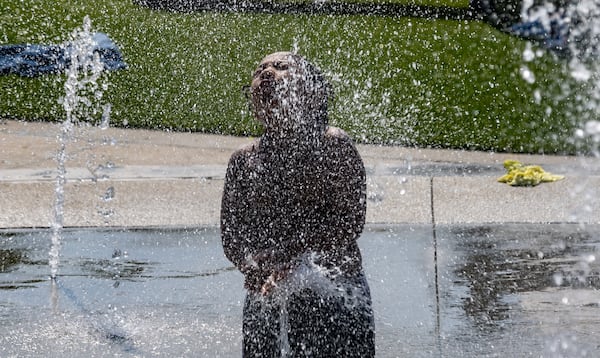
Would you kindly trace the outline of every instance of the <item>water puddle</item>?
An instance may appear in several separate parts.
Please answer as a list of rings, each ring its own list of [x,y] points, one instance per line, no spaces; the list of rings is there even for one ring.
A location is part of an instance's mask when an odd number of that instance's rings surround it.
[[[557,224],[545,225],[501,224],[489,226],[451,227],[442,228],[438,235],[438,251],[440,274],[441,335],[444,352],[449,356],[475,357],[482,356],[567,356],[572,357],[589,356],[598,351],[600,338],[597,328],[600,324],[600,264],[596,258],[600,252],[600,227],[595,225],[586,226]]]
[[[600,243],[600,226],[503,224],[486,226],[437,226],[434,243],[432,228],[428,225],[381,227],[370,227],[360,240],[367,275],[371,288],[376,319],[378,357],[408,356],[413,357],[552,356],[579,356],[597,351],[600,301],[600,267],[596,258]],[[0,356],[132,356],[237,357],[241,356],[241,318],[243,298],[242,277],[223,256],[218,230],[102,230],[64,230],[58,280],[49,280],[48,251],[52,232],[48,231],[0,231]]]
[[[128,231],[66,230],[63,234],[59,275],[55,284],[50,280],[47,253],[51,234],[45,231],[4,234],[0,237],[4,266],[0,275],[0,356],[22,355],[29,356],[149,356],[158,355],[181,356],[235,356],[239,355],[240,319],[243,294],[241,277],[224,258],[216,232],[211,230],[189,231]]]

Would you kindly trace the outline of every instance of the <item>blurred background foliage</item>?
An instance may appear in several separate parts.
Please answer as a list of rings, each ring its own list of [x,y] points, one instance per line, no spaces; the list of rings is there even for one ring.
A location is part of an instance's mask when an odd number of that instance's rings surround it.
[[[537,59],[527,62],[522,58],[527,42],[498,30],[503,25],[474,19],[464,0],[425,0],[420,5],[447,6],[465,10],[465,17],[372,15],[360,13],[320,13],[205,10],[180,12],[156,9],[125,0],[69,0],[58,2],[39,0],[1,1],[0,44],[37,43],[41,44],[62,43],[89,15],[94,30],[105,33],[119,45],[129,69],[107,73],[109,86],[104,99],[112,105],[111,125],[162,130],[195,131],[235,135],[259,135],[261,129],[251,117],[242,87],[249,83],[252,70],[265,54],[282,50],[297,51],[321,67],[336,91],[331,113],[331,124],[344,128],[357,142],[431,147],[539,153],[573,153],[586,150],[586,145],[573,141],[573,134],[590,116],[585,107],[585,83],[578,83],[570,77],[566,61],[532,45]],[[0,117],[29,120],[61,121],[65,114],[58,100],[63,94],[64,75],[53,75],[31,78],[6,75],[0,77]],[[535,81],[527,80],[520,74],[527,69],[535,76]]]

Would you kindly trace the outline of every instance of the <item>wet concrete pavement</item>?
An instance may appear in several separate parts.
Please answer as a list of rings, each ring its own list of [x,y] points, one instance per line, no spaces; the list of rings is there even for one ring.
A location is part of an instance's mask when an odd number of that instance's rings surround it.
[[[367,222],[371,224],[435,223],[569,222],[600,223],[600,159],[563,156],[498,154],[494,153],[358,145],[368,173],[368,202]],[[104,130],[93,127],[78,129],[72,142],[67,144],[68,155],[65,212],[65,225],[73,227],[92,226],[132,226],[147,227],[217,225],[224,172],[231,152],[253,139],[189,133],[179,133],[111,128]],[[47,227],[51,221],[55,182],[58,124],[30,123],[7,120],[0,124],[0,201],[0,227]],[[510,157],[524,163],[541,165],[548,171],[566,176],[565,180],[531,188],[507,186],[495,180],[504,173],[502,162]],[[108,190],[114,194],[110,201],[102,200]]]
[[[535,225],[529,224],[495,224],[488,225],[440,227],[437,239],[437,251],[439,274],[440,335],[444,352],[452,352],[451,356],[566,357],[596,356],[600,350],[600,298],[599,283],[600,267],[597,258],[600,247],[600,227],[596,225],[558,224]]]
[[[598,255],[600,227],[598,184],[600,177],[600,162],[595,158],[504,154],[359,145],[368,173],[368,229],[360,240],[377,316],[378,357],[401,357],[592,356],[600,350],[600,308]],[[213,228],[217,225],[223,176],[230,153],[251,139],[183,133],[88,128],[66,146],[69,154],[65,222],[68,227],[93,227],[92,232],[74,228],[77,237],[64,243],[64,255],[74,262],[74,271],[65,275],[64,283],[87,311],[83,312],[63,290],[51,295],[46,264],[46,248],[39,249],[42,258],[0,270],[0,322],[3,351],[6,355],[51,352],[50,356],[126,355],[166,354],[184,356],[239,356],[239,334],[242,290],[240,273],[228,270],[216,236],[204,240],[211,248],[180,250],[179,255],[205,258],[191,268],[176,268],[174,274],[162,277],[161,257],[141,257],[131,265],[149,274],[113,286],[116,280],[105,272],[114,249],[127,244],[105,243],[102,253],[86,253],[80,242],[106,228],[143,228],[140,232],[150,237],[151,227],[168,232],[148,255],[169,251],[169,241],[187,242],[176,234],[178,228]],[[17,242],[18,233],[50,226],[52,212],[58,125],[7,121],[0,124],[0,221],[4,250]],[[516,188],[495,182],[503,174],[502,161],[509,158],[540,165],[550,172],[567,175],[565,180],[530,188]],[[115,318],[128,335],[125,345],[100,337],[91,322],[107,316]],[[47,309],[49,297],[60,299],[59,316],[34,314]],[[129,248],[131,260],[144,248]],[[81,270],[92,265],[96,273]],[[80,261],[89,255],[88,266]],[[190,279],[179,280],[190,272]]]
[[[440,225],[433,234],[431,225],[370,226],[360,241],[365,270],[371,289],[376,320],[377,357],[589,357],[600,351],[600,303],[599,284],[600,266],[595,258],[600,247],[598,225],[547,224]],[[244,294],[242,277],[223,256],[217,228],[204,229],[122,230],[74,229],[64,232],[60,275],[56,286],[48,278],[47,255],[48,231],[3,230],[0,236],[0,251],[4,264],[0,273],[0,356],[88,357],[135,357],[158,356],[198,357],[240,357],[241,317]]]

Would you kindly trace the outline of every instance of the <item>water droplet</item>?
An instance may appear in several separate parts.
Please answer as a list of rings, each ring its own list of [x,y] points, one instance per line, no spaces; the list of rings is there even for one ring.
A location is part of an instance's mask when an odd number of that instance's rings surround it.
[[[112,186],[108,188],[107,189],[103,195],[101,196],[101,200],[105,202],[110,201],[113,199],[114,199],[115,194],[115,190],[113,186]]]
[[[527,83],[531,84],[535,83],[535,76],[534,74],[527,66],[523,65],[520,69],[519,71],[521,76]]]
[[[533,94],[534,96],[534,100],[536,104],[540,104],[542,98],[541,93],[539,89],[536,89]]]
[[[571,75],[575,80],[585,82],[583,81],[588,81],[591,77],[592,76],[592,72],[584,65],[578,61],[573,61],[568,65],[570,65],[571,71]]]
[[[588,135],[592,136],[600,134],[600,121],[595,120],[591,120],[585,123],[585,133]]]
[[[523,53],[523,60],[527,62],[529,62],[535,59],[535,57],[536,57],[534,52],[532,49],[531,43],[527,42],[529,43],[526,43],[526,47]]]
[[[596,258],[595,259],[595,255],[591,254],[587,255],[584,255],[583,259],[588,263],[590,263],[594,262]]]
[[[97,210],[97,213],[102,216],[106,220],[110,219],[114,214],[115,212],[113,211],[115,210],[102,208]]]
[[[561,286],[563,283],[563,277],[562,273],[555,273],[553,276],[553,281],[555,286]]]
[[[102,118],[101,120],[100,129],[105,130],[109,127],[110,120],[111,106],[110,104],[107,104],[103,106]]]

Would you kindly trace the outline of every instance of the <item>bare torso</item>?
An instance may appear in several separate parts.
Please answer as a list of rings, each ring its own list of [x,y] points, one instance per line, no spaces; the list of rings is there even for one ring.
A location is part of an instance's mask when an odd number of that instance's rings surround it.
[[[246,276],[246,287],[251,290],[259,290],[271,275],[290,269],[298,258],[306,253],[315,253],[322,265],[337,268],[348,276],[361,270],[361,257],[356,241],[363,229],[366,209],[366,190],[364,166],[356,149],[347,135],[339,129],[330,126],[323,137],[308,144],[265,136],[233,154],[228,168],[222,206],[221,227],[225,254]]]

